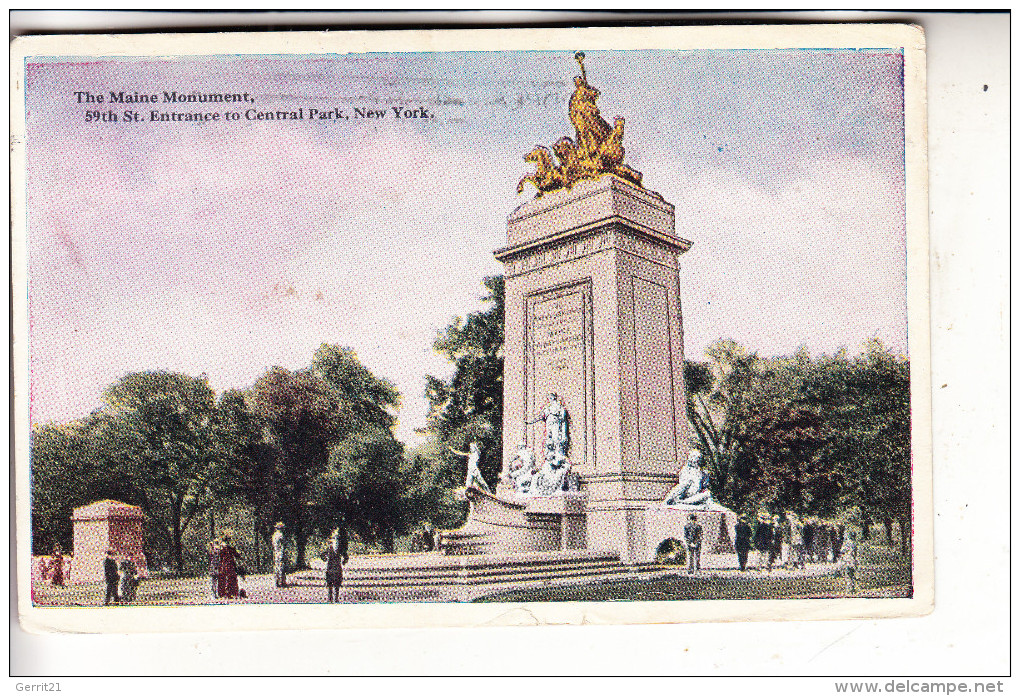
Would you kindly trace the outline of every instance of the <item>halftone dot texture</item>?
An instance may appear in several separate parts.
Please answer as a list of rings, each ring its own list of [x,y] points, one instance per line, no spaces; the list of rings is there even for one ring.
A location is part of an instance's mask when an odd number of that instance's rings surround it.
[[[528,196],[514,197],[515,182],[528,170],[522,154],[571,132],[565,109],[577,67],[570,53],[487,53],[97,60],[55,59],[26,66],[31,410],[33,422],[77,418],[100,405],[101,390],[130,371],[166,369],[207,375],[216,390],[250,385],[271,365],[302,368],[322,341],[352,346],[369,369],[394,381],[404,397],[397,434],[407,440],[425,422],[424,373],[445,374],[450,366],[430,349],[433,337],[452,317],[479,307],[481,276],[503,272],[490,253],[505,243],[506,216]],[[815,352],[857,347],[874,334],[901,351],[906,347],[902,94],[902,56],[888,51],[800,51],[606,52],[586,50],[588,78],[601,92],[602,113],[627,117],[627,163],[644,173],[646,185],[677,206],[677,232],[696,244],[680,261],[686,355],[694,360],[717,338],[730,337],[764,354],[791,353],[802,343]],[[88,123],[73,91],[109,92],[156,94],[160,104],[103,104],[122,116],[117,123]],[[254,105],[165,104],[161,95],[168,92],[251,93]],[[165,123],[148,121],[151,111],[241,111],[237,122]],[[265,114],[304,108],[304,120],[248,120],[247,107]],[[344,109],[350,121],[307,119],[307,109]],[[426,107],[434,118],[396,119],[393,107]],[[385,111],[386,117],[354,119],[353,108]],[[123,122],[125,108],[140,112],[142,123]]]

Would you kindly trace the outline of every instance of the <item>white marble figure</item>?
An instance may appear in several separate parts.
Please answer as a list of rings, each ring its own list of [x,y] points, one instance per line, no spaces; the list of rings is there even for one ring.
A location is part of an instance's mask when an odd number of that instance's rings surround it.
[[[549,400],[540,417],[530,423],[545,422],[545,456],[543,464],[532,480],[531,487],[531,494],[537,496],[548,496],[560,494],[567,488],[568,475],[570,468],[566,455],[569,444],[568,419],[566,410],[562,405],[555,393],[549,393]]]
[[[663,502],[668,506],[703,507],[707,508],[716,506],[711,497],[711,492],[709,488],[709,475],[700,467],[701,453],[697,450],[691,450],[686,465],[680,470],[678,483],[668,494]]]
[[[467,457],[467,468],[464,487],[466,489],[474,486],[488,493],[492,492],[483,478],[479,467],[480,455],[479,447],[477,442],[471,442],[469,446],[469,452],[464,452],[449,448],[452,453]]]
[[[560,402],[556,393],[550,393],[548,402],[537,422],[545,419],[545,460],[547,464],[553,464],[560,460],[565,462],[569,443],[569,437],[567,421],[567,412]]]
[[[567,489],[568,474],[571,470],[565,458],[559,457],[553,460],[547,459],[534,478],[531,487],[532,495],[536,496],[545,497],[561,494]]]
[[[535,469],[535,459],[532,450],[522,442],[519,442],[516,456],[509,461],[505,477],[513,486],[516,496],[530,496],[533,480],[536,474]]]

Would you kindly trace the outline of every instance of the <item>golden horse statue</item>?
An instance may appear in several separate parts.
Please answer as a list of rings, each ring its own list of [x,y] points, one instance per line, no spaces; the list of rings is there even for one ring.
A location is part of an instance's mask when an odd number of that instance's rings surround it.
[[[584,52],[576,52],[575,57],[579,64],[582,75],[575,77],[575,90],[569,101],[568,115],[575,130],[575,138],[562,137],[551,147],[558,161],[554,162],[551,151],[543,146],[538,146],[524,157],[525,161],[536,164],[536,171],[522,178],[518,185],[518,193],[523,192],[526,182],[536,186],[538,197],[549,191],[571,187],[581,179],[596,179],[605,174],[611,174],[642,187],[642,174],[624,164],[625,150],[623,146],[624,118],[617,116],[612,127],[602,117],[596,102],[601,92],[588,83],[583,62]]]

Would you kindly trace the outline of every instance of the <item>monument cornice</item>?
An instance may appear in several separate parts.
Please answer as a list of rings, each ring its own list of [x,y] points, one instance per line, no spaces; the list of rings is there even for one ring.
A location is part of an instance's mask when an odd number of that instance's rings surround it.
[[[667,249],[677,254],[683,254],[693,246],[693,242],[682,238],[669,236],[619,215],[611,215],[604,218],[577,226],[540,239],[509,247],[500,248],[493,252],[498,261],[504,262],[515,259],[527,254],[544,251],[566,242],[573,241],[586,235],[621,229],[647,241]]]

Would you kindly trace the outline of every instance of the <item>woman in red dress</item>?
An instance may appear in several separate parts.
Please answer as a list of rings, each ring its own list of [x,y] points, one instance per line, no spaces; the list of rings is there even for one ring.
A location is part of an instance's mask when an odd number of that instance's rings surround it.
[[[233,544],[233,540],[230,532],[223,535],[223,542],[219,552],[220,563],[219,586],[219,597],[231,599],[237,598],[239,594],[238,585],[237,567],[240,556]]]

